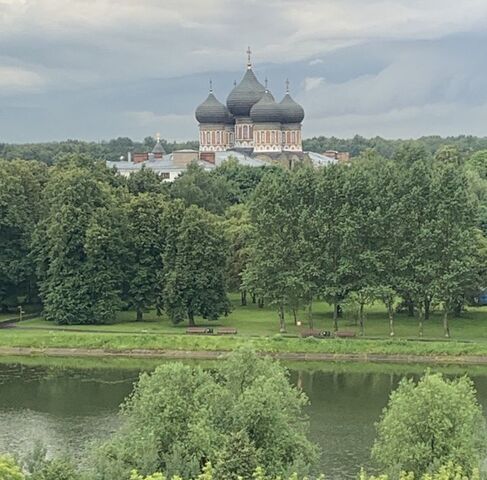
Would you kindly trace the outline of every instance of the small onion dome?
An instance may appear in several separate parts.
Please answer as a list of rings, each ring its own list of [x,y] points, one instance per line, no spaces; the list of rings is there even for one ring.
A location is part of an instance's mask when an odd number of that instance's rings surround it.
[[[298,103],[293,100],[289,93],[286,94],[282,100],[279,104],[280,110],[281,108],[282,123],[301,123],[303,120],[305,115],[304,110]]]
[[[157,139],[157,141],[152,151],[153,154],[160,154],[165,155],[166,153],[159,139]]]
[[[279,106],[270,92],[266,91],[260,100],[251,108],[250,115],[251,120],[256,123],[278,122],[279,124],[281,121],[281,110]]]
[[[233,119],[229,113],[227,108],[216,98],[212,92],[210,92],[206,100],[202,104],[197,107],[195,114],[196,119],[200,123],[205,123],[226,124],[233,123]]]
[[[240,116],[249,117],[252,106],[258,102],[262,97],[265,91],[265,88],[257,79],[251,68],[249,67],[241,81],[230,93],[227,99],[227,105],[229,112],[235,116]]]

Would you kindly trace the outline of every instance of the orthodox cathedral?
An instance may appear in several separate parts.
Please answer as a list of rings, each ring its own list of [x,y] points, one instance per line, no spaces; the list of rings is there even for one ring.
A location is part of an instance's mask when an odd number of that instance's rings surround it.
[[[286,80],[286,93],[283,99],[278,103],[267,87],[267,78],[263,86],[259,81],[253,71],[250,57],[251,53],[250,47],[247,51],[248,58],[246,71],[240,83],[233,88],[226,101],[226,105],[222,104],[215,96],[210,81],[210,92],[205,101],[197,107],[195,114],[196,119],[199,123],[200,157],[204,159],[216,153],[230,150],[239,151],[248,155],[257,156],[261,154],[272,156],[287,153],[302,154],[301,124],[304,118],[304,110],[298,103],[293,100],[289,92],[289,82]]]
[[[166,154],[158,137],[153,151],[140,153],[128,152],[127,161],[107,162],[109,166],[117,169],[121,175],[127,176],[145,167],[154,171],[166,181],[173,181],[186,170],[189,163],[196,162],[206,170],[211,170],[232,158],[242,165],[257,167],[278,163],[290,168],[297,163],[304,162],[316,166],[321,166],[337,162],[337,157],[310,152],[303,152],[302,145],[301,130],[304,113],[303,107],[293,100],[289,92],[289,82],[286,80],[286,94],[281,101],[277,103],[267,86],[267,79],[263,86],[253,72],[249,47],[246,71],[240,83],[235,84],[224,105],[214,95],[211,82],[209,95],[203,103],[197,107],[195,115],[199,125],[199,150],[179,150]]]

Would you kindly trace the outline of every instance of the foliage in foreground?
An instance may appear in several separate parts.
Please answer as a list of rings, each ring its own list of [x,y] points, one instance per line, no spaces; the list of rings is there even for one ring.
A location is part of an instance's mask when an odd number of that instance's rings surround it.
[[[160,472],[169,477],[179,475],[185,478],[194,478],[201,474],[204,466],[211,461],[214,478],[220,480],[237,479],[239,475],[249,478],[257,466],[262,464],[272,477],[295,471],[304,474],[317,461],[317,448],[307,438],[307,419],[302,410],[308,401],[306,396],[290,384],[285,369],[270,359],[261,359],[251,350],[240,350],[230,355],[215,372],[206,371],[201,368],[177,363],[162,365],[151,374],[143,374],[133,393],[122,407],[123,426],[119,432],[96,451],[92,478],[102,480],[118,480],[129,479],[131,470],[136,469],[143,475]]]
[[[396,480],[413,480],[416,478],[419,480],[480,480],[480,475],[478,470],[474,470],[471,475],[466,475],[461,466],[457,466],[450,462],[446,465],[442,466],[435,472],[416,477],[413,472],[401,472]],[[263,468],[259,467],[248,477],[238,477],[242,480],[308,480],[308,477],[301,477],[294,473],[286,478],[267,476]],[[145,477],[133,470],[130,480],[184,480],[180,477],[173,477],[170,479],[160,473],[156,473]],[[203,473],[196,478],[196,480],[217,480],[210,465],[206,466]],[[358,480],[389,480],[389,476],[385,474],[376,476],[369,476],[363,469],[359,475]],[[324,475],[320,475],[317,480],[325,478]]]
[[[411,472],[417,477],[438,471],[442,465],[454,465],[470,478],[480,466],[487,452],[487,431],[485,422],[472,381],[466,377],[450,380],[446,379],[440,374],[427,373],[416,383],[410,379],[403,379],[397,389],[391,393],[389,403],[377,425],[377,436],[372,453],[381,470],[394,477],[401,471]]]

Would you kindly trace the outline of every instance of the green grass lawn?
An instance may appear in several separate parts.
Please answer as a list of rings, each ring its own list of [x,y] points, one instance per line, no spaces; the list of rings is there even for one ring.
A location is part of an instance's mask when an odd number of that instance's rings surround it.
[[[210,322],[197,319],[197,325],[237,327],[238,335],[227,337],[189,335],[185,333],[187,323],[173,326],[166,317],[158,317],[154,311],[147,312],[143,322],[135,322],[135,312],[120,312],[118,322],[110,325],[57,326],[40,318],[25,321],[21,324],[34,329],[10,329],[0,330],[0,346],[31,347],[43,348],[50,347],[95,348],[119,350],[142,349],[205,350],[232,350],[244,344],[252,344],[257,350],[273,352],[348,353],[361,354],[365,353],[423,355],[487,355],[487,308],[471,308],[462,317],[451,319],[452,340],[443,339],[441,316],[435,313],[424,325],[424,340],[419,342],[417,320],[402,314],[396,317],[396,337],[391,340],[388,334],[388,324],[385,310],[378,303],[367,310],[366,337],[353,339],[306,339],[298,338],[300,328],[294,325],[292,315],[288,314],[288,333],[284,337],[278,334],[277,312],[269,308],[260,309],[255,305],[239,306],[239,296],[232,294],[233,310],[229,316],[216,322]],[[315,328],[332,330],[331,307],[324,303],[317,303],[314,307]],[[345,311],[339,323],[340,329],[360,332],[352,317]],[[306,314],[300,311],[298,317],[306,327]],[[74,329],[82,331],[69,331]]]
[[[152,333],[184,334],[187,327],[186,322],[174,326],[165,316],[160,317],[153,311],[145,312],[143,322],[135,322],[135,311],[119,312],[118,322],[110,325],[89,325],[57,326],[40,318],[23,321],[22,326],[49,328],[77,329],[95,330],[100,332]],[[196,319],[197,325],[214,327],[223,326],[235,327],[242,336],[260,337],[264,336],[271,337],[278,333],[278,320],[276,311],[268,307],[260,308],[250,303],[243,308],[239,303],[239,295],[232,294],[233,311],[228,315],[215,322]],[[465,341],[487,341],[487,307],[470,308],[459,318],[450,318],[450,326],[453,339]],[[382,305],[376,304],[366,309],[366,337],[378,337],[389,338],[388,321],[385,309]],[[403,314],[397,314],[395,324],[396,338],[418,338],[417,319]],[[314,305],[313,317],[315,328],[322,330],[332,330],[332,311],[330,306],[322,301]],[[424,338],[444,340],[441,313],[435,313],[424,323]],[[292,313],[287,313],[287,331],[289,335],[299,335],[300,328],[307,328],[306,311],[298,311],[298,320],[302,321],[303,327],[294,326]],[[359,329],[352,314],[345,309],[343,316],[339,321],[339,329],[354,331],[359,335]]]

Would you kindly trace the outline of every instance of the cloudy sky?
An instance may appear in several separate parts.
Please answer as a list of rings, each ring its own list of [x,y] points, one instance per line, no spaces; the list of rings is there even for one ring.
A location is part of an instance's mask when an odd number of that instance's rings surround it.
[[[98,140],[125,135],[137,139],[160,132],[165,139],[197,139],[197,125],[193,117],[194,108],[207,96],[208,82],[212,77],[216,95],[224,102],[234,80],[240,80],[245,68],[247,44],[252,46],[254,70],[262,81],[267,75],[270,88],[276,98],[283,96],[285,78],[290,78],[292,94],[305,108],[304,134],[348,137],[356,134],[394,138],[415,137],[428,134],[454,135],[463,134],[487,135],[487,0],[233,0],[0,0],[0,142],[24,142],[74,138]]]

